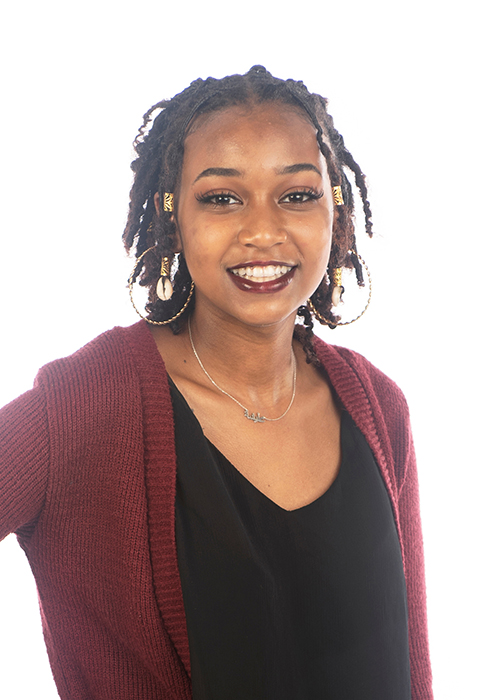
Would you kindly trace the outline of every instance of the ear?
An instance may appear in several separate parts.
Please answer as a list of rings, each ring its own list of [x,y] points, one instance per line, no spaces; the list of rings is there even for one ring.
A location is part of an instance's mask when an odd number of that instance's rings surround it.
[[[179,253],[183,251],[182,242],[176,217],[174,212],[171,215],[173,219],[175,226],[174,252]],[[157,191],[154,196],[154,204],[157,216],[160,218],[161,216],[160,199],[160,195]]]
[[[159,217],[160,215],[160,196],[158,192],[156,192],[154,196],[154,204],[157,216]]]

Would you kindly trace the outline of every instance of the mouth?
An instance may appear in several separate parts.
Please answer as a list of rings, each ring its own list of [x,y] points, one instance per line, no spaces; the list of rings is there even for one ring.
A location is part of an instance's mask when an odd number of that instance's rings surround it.
[[[278,292],[288,286],[291,282],[297,268],[291,264],[272,263],[260,264],[256,263],[248,265],[242,265],[227,269],[231,279],[238,288],[243,291],[262,294]]]
[[[244,279],[247,280],[258,283],[262,283],[274,281],[282,277],[288,273],[293,269],[293,265],[277,264],[269,264],[265,265],[253,265],[249,266],[232,268],[229,270],[232,274]]]

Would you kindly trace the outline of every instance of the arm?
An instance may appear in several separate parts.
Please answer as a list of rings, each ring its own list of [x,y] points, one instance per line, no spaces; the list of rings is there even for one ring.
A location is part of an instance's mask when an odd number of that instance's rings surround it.
[[[409,419],[406,421],[406,463],[405,476],[400,490],[398,502],[399,508],[399,517],[404,555],[405,572],[407,588],[410,662],[412,685],[412,698],[416,700],[433,700],[432,677],[428,644],[425,579],[423,545],[420,514],[418,482],[415,454]]]
[[[49,446],[44,396],[40,388],[36,387],[0,410],[0,539],[35,519],[43,506],[48,472]]]

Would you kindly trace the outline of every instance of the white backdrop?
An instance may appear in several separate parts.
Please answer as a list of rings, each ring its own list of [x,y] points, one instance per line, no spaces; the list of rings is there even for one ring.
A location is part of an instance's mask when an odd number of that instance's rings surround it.
[[[499,456],[493,439],[498,430],[498,211],[498,45],[493,1],[425,0],[412,4],[389,0],[346,2],[216,4],[193,2],[179,9],[166,2],[133,3],[104,0],[76,4],[55,0],[25,0],[2,12],[2,129],[0,278],[2,337],[0,348],[0,405],[29,388],[39,365],[74,351],[97,334],[117,324],[128,325],[136,320],[124,287],[131,265],[122,251],[120,238],[127,211],[132,141],[146,109],[161,98],[173,96],[195,78],[244,71],[260,62],[279,77],[302,79],[309,88],[330,98],[330,109],[348,147],[368,175],[377,236],[370,242],[359,232],[359,249],[370,265],[374,281],[374,299],[369,313],[354,326],[320,334],[328,340],[359,350],[401,385],[410,403],[420,468],[421,496],[427,566],[430,637],[437,700],[500,699],[496,667],[498,656],[498,573],[493,562],[498,549],[497,497]],[[57,698],[43,646],[35,590],[24,556],[12,535],[0,545],[0,695],[8,700]]]

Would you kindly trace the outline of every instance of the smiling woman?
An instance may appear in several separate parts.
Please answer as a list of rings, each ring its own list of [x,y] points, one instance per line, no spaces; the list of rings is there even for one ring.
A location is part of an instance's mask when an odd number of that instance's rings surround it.
[[[258,65],[245,74],[197,81],[180,94],[149,109],[136,141],[135,175],[124,242],[137,256],[129,288],[138,280],[150,290],[145,317],[134,326],[105,333],[71,357],[41,369],[35,388],[5,408],[1,413],[2,471],[1,535],[15,530],[30,560],[39,588],[49,656],[62,699],[237,698],[387,700],[431,700],[432,692],[427,643],[423,562],[414,453],[404,397],[392,382],[358,354],[320,342],[313,334],[313,317],[333,328],[340,322],[341,268],[355,268],[358,284],[363,284],[362,266],[356,252],[353,193],[345,170],[351,170],[363,203],[366,232],[371,235],[371,216],[363,174],[335,129],[324,99],[308,92],[302,83],[278,80]]]
[[[214,323],[235,323],[238,319],[247,325],[270,325],[295,317],[296,311],[314,292],[324,276],[330,254],[333,225],[333,202],[326,161],[318,148],[315,130],[309,121],[294,109],[266,103],[251,108],[231,107],[202,123],[186,137],[183,165],[174,215],[181,238],[177,246],[184,253],[196,290],[196,305],[200,317],[208,321],[214,312],[217,317]],[[222,167],[209,167],[216,162]]]

